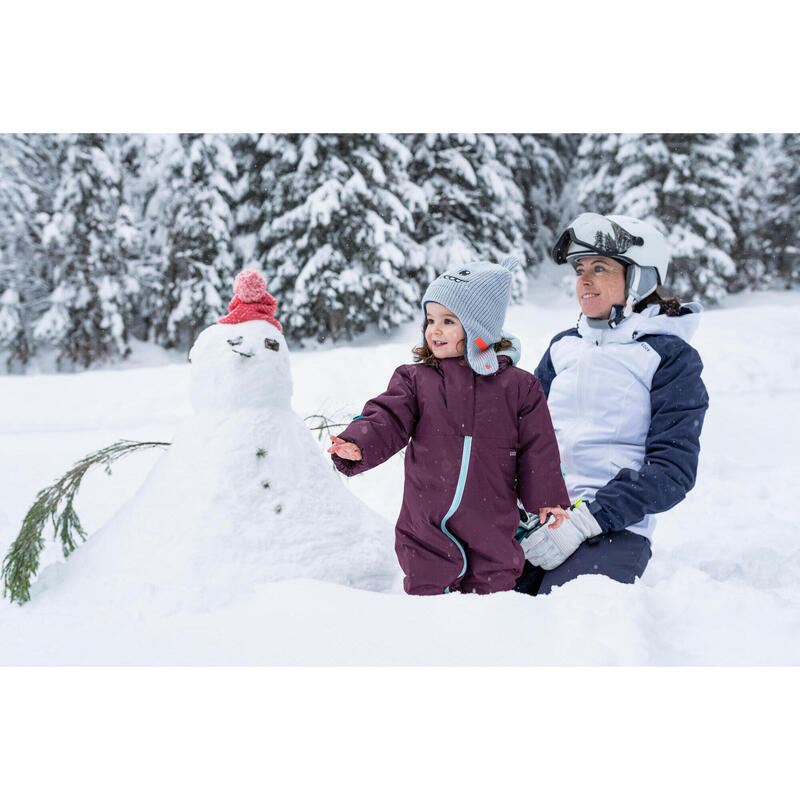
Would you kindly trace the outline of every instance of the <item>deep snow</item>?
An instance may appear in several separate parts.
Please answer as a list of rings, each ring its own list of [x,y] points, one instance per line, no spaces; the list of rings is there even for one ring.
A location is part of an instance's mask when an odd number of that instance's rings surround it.
[[[653,541],[653,557],[643,579],[632,587],[588,575],[537,599],[512,593],[487,596],[408,597],[402,594],[371,592],[309,579],[265,583],[213,607],[156,609],[140,603],[103,605],[94,602],[90,584],[62,602],[42,587],[23,608],[0,603],[1,664],[472,664],[605,664],[650,665],[800,664],[800,526],[790,506],[800,483],[795,467],[800,435],[795,417],[800,386],[800,295],[792,292],[733,297],[724,308],[705,312],[694,343],[703,357],[711,404],[703,433],[698,485],[684,502],[659,518]],[[0,548],[4,555],[37,491],[86,453],[120,438],[170,440],[191,414],[189,366],[171,364],[131,369],[97,370],[76,375],[0,376],[0,442],[4,475],[0,485]],[[360,411],[363,401],[383,390],[395,366],[407,360],[419,328],[411,322],[387,338],[366,335],[356,343],[292,352],[293,408],[300,417],[320,413],[344,422]],[[522,367],[533,370],[551,335],[575,322],[575,302],[558,289],[532,286],[531,302],[510,308],[506,325],[523,343]],[[88,530],[97,532],[142,485],[161,454],[152,450],[116,464],[110,478],[98,470],[87,477],[77,508]],[[398,455],[381,467],[344,483],[351,492],[391,523],[400,507],[403,463]],[[77,557],[49,572],[75,582]],[[42,566],[62,560],[53,544],[43,553]]]

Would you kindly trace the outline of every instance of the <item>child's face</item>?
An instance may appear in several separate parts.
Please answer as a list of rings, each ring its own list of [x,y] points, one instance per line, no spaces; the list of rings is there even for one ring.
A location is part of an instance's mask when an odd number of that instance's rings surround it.
[[[426,315],[425,340],[432,354],[439,359],[463,355],[464,351],[465,333],[463,327],[455,314],[445,307],[435,302],[427,302],[426,307]]]

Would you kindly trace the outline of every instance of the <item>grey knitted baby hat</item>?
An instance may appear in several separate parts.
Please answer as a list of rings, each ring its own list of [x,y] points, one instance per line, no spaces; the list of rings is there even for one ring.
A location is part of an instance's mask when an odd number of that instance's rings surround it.
[[[498,359],[492,345],[500,341],[502,328],[510,295],[512,279],[511,273],[519,264],[517,257],[511,256],[504,259],[499,265],[483,261],[469,263],[438,276],[427,289],[422,300],[423,313],[427,313],[425,305],[429,302],[436,302],[447,308],[457,316],[465,331],[465,353],[468,364],[478,375],[492,375],[498,370]]]

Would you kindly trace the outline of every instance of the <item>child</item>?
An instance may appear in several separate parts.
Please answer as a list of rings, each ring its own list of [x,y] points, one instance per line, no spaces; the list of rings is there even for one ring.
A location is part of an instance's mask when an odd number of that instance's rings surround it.
[[[366,403],[362,413],[338,437],[330,436],[333,464],[348,477],[379,465],[406,446],[404,500],[396,528],[396,552],[405,575],[404,588],[410,594],[427,595],[453,591],[487,593],[513,589],[526,559],[515,537],[519,521],[517,496],[526,509],[538,508],[543,521],[551,512],[556,518],[550,527],[558,528],[566,514],[560,506],[570,505],[561,472],[559,452],[542,388],[534,375],[515,367],[502,350],[512,346],[501,335],[516,259],[511,257],[498,265],[486,262],[471,263],[435,278],[422,299],[424,345],[413,350],[417,362],[396,368],[386,392]]]

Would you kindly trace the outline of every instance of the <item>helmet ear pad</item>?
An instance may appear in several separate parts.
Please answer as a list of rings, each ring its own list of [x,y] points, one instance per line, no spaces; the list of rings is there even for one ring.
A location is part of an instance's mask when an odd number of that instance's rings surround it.
[[[654,267],[644,267],[634,264],[630,264],[626,266],[626,300],[632,306],[648,296],[657,289],[659,282],[659,277],[658,270]]]

